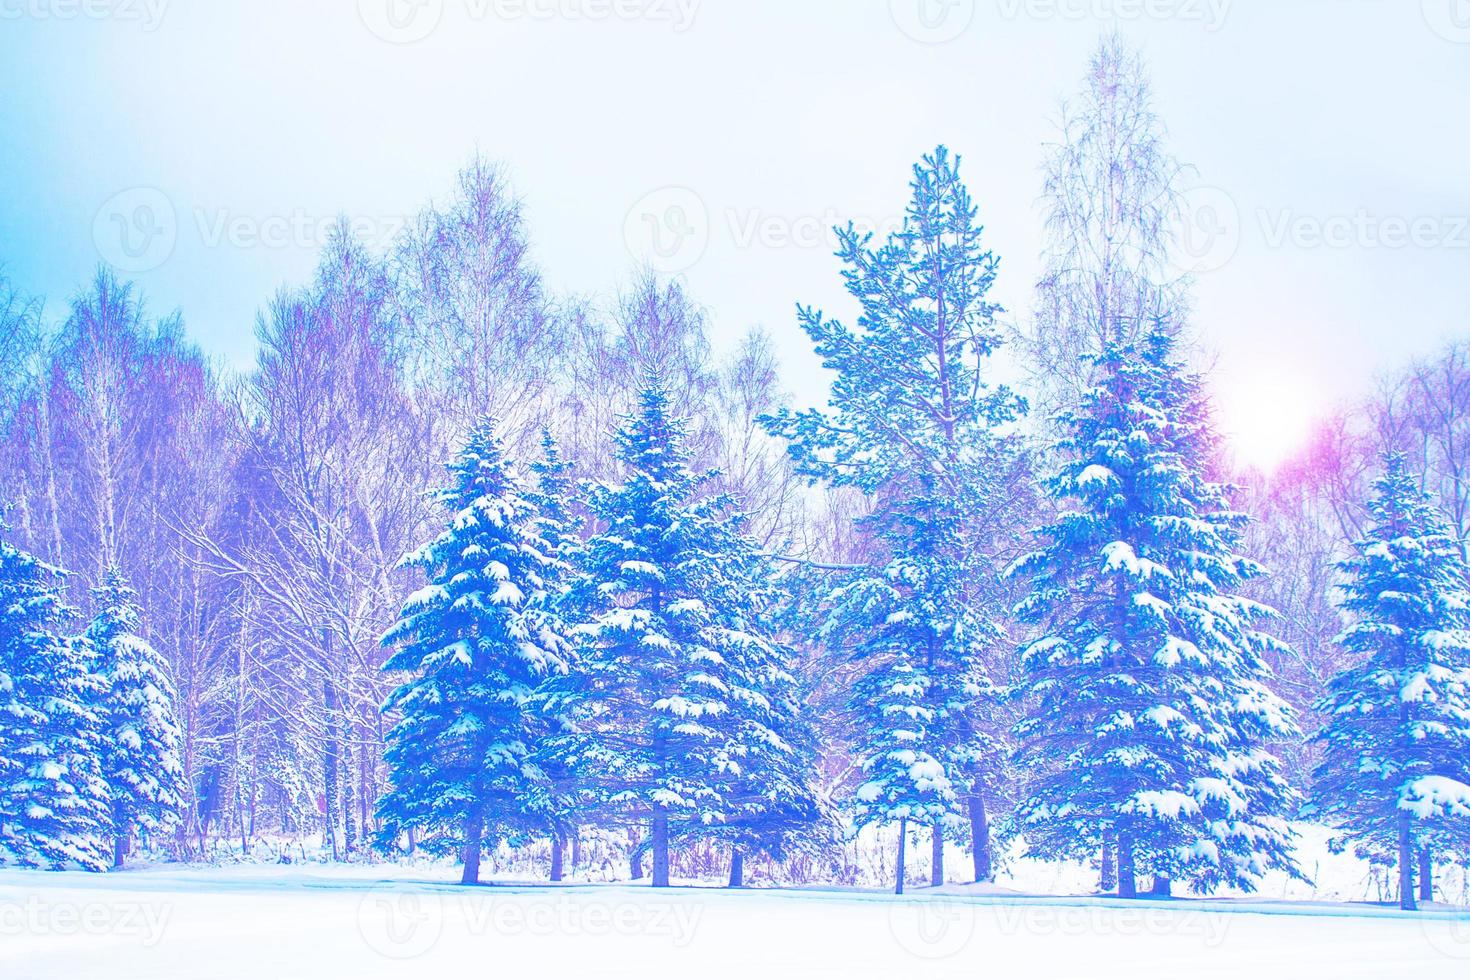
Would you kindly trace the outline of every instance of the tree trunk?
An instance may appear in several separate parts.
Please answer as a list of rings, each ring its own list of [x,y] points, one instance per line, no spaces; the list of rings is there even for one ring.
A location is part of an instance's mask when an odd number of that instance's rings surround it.
[[[655,808],[652,826],[652,887],[669,887],[669,863],[668,818],[667,811],[661,806]]]
[[[352,732],[348,726],[344,725],[343,733],[347,739],[341,749],[343,760],[340,767],[343,838],[343,853],[349,857],[357,851],[357,829],[354,817],[354,798],[355,794],[354,777],[355,755],[351,744]]]
[[[1431,848],[1426,844],[1419,849],[1419,899],[1423,902],[1433,902],[1434,870]]]
[[[989,882],[992,877],[992,865],[989,821],[982,796],[978,793],[971,796],[969,800],[969,814],[972,837],[972,846],[974,882]]]
[[[339,748],[336,731],[336,716],[337,706],[336,691],[331,679],[327,678],[323,682],[325,729],[323,765],[325,819],[325,833],[329,841],[333,860],[338,861],[341,857],[337,833]],[[330,635],[323,630],[323,646],[330,651]]]
[[[582,865],[582,851],[579,828],[573,823],[571,834],[571,869],[574,875]]]
[[[366,848],[369,835],[376,827],[370,811],[370,802],[378,797],[372,785],[370,757],[373,751],[365,743],[358,755],[358,768],[359,788],[357,792],[359,827]]]
[[[249,597],[247,586],[245,600],[245,614],[241,616],[236,645],[234,688],[235,692],[233,711],[233,734],[231,739],[233,759],[235,765],[234,800],[240,838],[242,858],[249,858],[248,835],[245,816],[244,787],[246,776],[245,754],[242,745],[242,734],[246,728],[243,708],[247,701],[247,679],[246,658]]]
[[[113,852],[114,862],[113,869],[120,869],[124,867],[125,860],[128,850],[128,842],[126,833],[118,833],[114,838],[114,845]]]
[[[550,881],[555,882],[563,881],[563,840],[560,832],[554,830],[551,837],[551,852]]]
[[[1400,811],[1398,820],[1399,854],[1398,852],[1400,905],[1403,910],[1413,911],[1417,909],[1413,888],[1414,848],[1410,814]]]
[[[1119,831],[1117,838],[1117,871],[1118,875],[1117,894],[1123,898],[1135,898],[1137,894],[1132,837],[1127,831]]]
[[[636,831],[630,830],[630,837],[629,868],[631,878],[635,880],[643,878],[642,867],[642,854],[640,848],[641,840]]]
[[[1105,837],[1102,844],[1101,857],[1100,890],[1105,893],[1113,891],[1117,886],[1118,881],[1114,847],[1111,840]]]
[[[45,467],[47,501],[50,509],[52,540],[52,548],[51,561],[58,566],[63,564],[62,535],[59,516],[60,510],[56,479],[56,474],[63,471],[57,465],[55,449],[56,443],[50,423],[49,404],[49,395],[51,388],[49,384],[38,385],[41,396],[38,400],[38,406],[41,428],[44,433],[42,444],[46,447],[47,463]]]
[[[744,879],[743,870],[744,855],[738,848],[733,848],[731,854],[729,888],[742,888]]]
[[[941,820],[936,820],[933,826],[931,837],[931,887],[939,887],[945,883],[944,855],[944,831]]]
[[[465,828],[466,840],[464,851],[464,867],[461,884],[470,885],[479,883],[479,876],[483,830],[483,815],[476,813],[467,819]]]
[[[902,895],[904,891],[905,874],[906,840],[907,818],[900,818],[900,834],[898,844],[896,868],[896,880],[895,895]]]
[[[1156,897],[1171,897],[1172,885],[1171,879],[1166,876],[1155,874],[1149,895]]]

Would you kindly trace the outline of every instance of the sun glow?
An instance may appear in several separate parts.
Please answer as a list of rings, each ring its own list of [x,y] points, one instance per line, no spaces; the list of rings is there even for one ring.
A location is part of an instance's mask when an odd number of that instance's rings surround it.
[[[1220,379],[1216,389],[1216,421],[1237,465],[1272,472],[1306,444],[1315,423],[1324,410],[1320,394],[1309,380],[1280,365],[1254,365],[1248,370],[1231,372]]]

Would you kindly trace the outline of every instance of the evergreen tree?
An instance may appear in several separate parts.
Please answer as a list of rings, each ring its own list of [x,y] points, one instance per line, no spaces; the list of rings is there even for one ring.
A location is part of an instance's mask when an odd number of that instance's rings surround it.
[[[1046,545],[1014,567],[1032,583],[1017,613],[1043,632],[1022,651],[1030,714],[1019,726],[1022,765],[1035,775],[1018,812],[1018,828],[1034,852],[1046,858],[1084,859],[1116,846],[1119,894],[1135,895],[1137,875],[1152,874],[1157,891],[1179,879],[1203,891],[1222,886],[1252,888],[1270,867],[1292,870],[1286,814],[1294,799],[1265,743],[1295,733],[1289,710],[1268,688],[1263,652],[1282,647],[1260,625],[1271,612],[1235,591],[1261,569],[1235,552],[1246,518],[1229,510],[1226,490],[1205,476],[1213,444],[1199,381],[1175,361],[1169,336],[1156,329],[1142,346],[1110,346],[1098,359],[1098,382],[1075,412],[1063,413],[1062,470],[1047,484],[1061,514],[1040,532]]]
[[[537,526],[550,551],[565,568],[548,597],[549,606],[564,623],[573,623],[578,619],[571,588],[581,550],[581,532],[584,522],[574,507],[577,488],[572,475],[576,465],[563,457],[560,446],[548,430],[543,429],[540,458],[530,465],[533,481],[526,495],[537,511]],[[575,785],[575,775],[560,758],[544,752],[537,757],[547,782],[527,807],[540,815],[549,829],[551,849],[550,880],[559,881],[564,877],[565,846],[569,838],[575,840],[577,834],[576,815],[579,801]],[[565,652],[569,674],[575,671],[576,643],[570,643]],[[547,723],[553,726],[560,724],[556,718],[547,718]]]
[[[175,694],[158,654],[138,633],[139,612],[135,593],[115,565],[107,570],[102,584],[93,590],[96,613],[85,636],[97,656],[97,670],[103,682],[102,720],[103,724],[102,765],[110,796],[114,867],[122,867],[134,836],[140,833],[146,837],[166,832],[175,824],[183,804],[184,777],[180,760],[180,732],[174,713]]]
[[[902,227],[876,249],[851,226],[838,232],[845,285],[862,307],[855,329],[800,307],[800,323],[834,377],[828,409],[776,413],[770,429],[786,438],[799,473],[868,494],[873,512],[861,522],[864,531],[879,541],[887,563],[860,571],[833,592],[825,633],[832,647],[852,650],[861,672],[849,702],[859,731],[854,748],[867,776],[855,795],[858,821],[901,824],[898,890],[902,891],[903,844],[909,820],[932,827],[934,883],[942,883],[944,827],[959,823],[964,802],[984,813],[976,771],[986,753],[982,721],[993,712],[977,709],[991,694],[983,657],[1001,639],[993,610],[983,599],[999,571],[988,562],[989,540],[1005,533],[1011,495],[1003,480],[1016,449],[1000,432],[1024,409],[1019,398],[986,380],[985,363],[1003,341],[988,297],[999,259],[983,247],[975,208],[958,175],[959,160],[941,146],[913,169],[912,195]]]
[[[622,483],[592,485],[589,498],[592,517],[604,529],[586,541],[575,602],[585,615],[579,674],[553,686],[548,702],[571,726],[553,755],[577,772],[592,806],[650,824],[654,886],[668,885],[670,839],[699,832],[751,830],[742,843],[757,840],[772,797],[795,789],[783,729],[787,707],[770,704],[771,692],[781,689],[775,649],[756,616],[746,575],[754,550],[742,537],[725,498],[704,495],[713,474],[695,475],[689,470],[684,420],[672,416],[666,392],[656,382],[639,394],[638,411],[614,437],[625,475]]]
[[[533,760],[533,751],[546,726],[533,706],[533,695],[546,676],[566,670],[566,634],[551,605],[561,567],[541,533],[535,510],[525,497],[519,475],[506,458],[491,420],[482,420],[447,469],[451,480],[436,496],[451,515],[447,530],[404,559],[406,565],[425,569],[429,583],[408,598],[398,622],[384,634],[384,643],[396,646],[383,669],[410,675],[389,697],[384,709],[402,713],[389,735],[385,754],[393,785],[377,806],[389,840],[411,827],[428,831],[424,843],[430,850],[461,849],[464,862],[463,883],[477,883],[482,845],[522,833],[537,822],[525,809],[546,780]]]
[[[100,766],[103,684],[93,671],[91,650],[86,641],[61,635],[72,614],[60,597],[65,574],[0,539],[0,863],[60,869],[74,866],[97,871],[107,868],[105,841],[110,837],[111,817],[107,787]]]
[[[1389,454],[1369,508],[1374,525],[1342,568],[1348,577],[1341,606],[1354,620],[1339,642],[1361,660],[1334,677],[1319,707],[1329,718],[1316,738],[1326,749],[1316,773],[1315,804],[1318,811],[1341,822],[1362,855],[1371,857],[1396,849],[1401,907],[1415,909],[1414,864],[1422,864],[1422,894],[1432,898],[1432,852],[1435,847],[1463,847],[1470,838],[1470,594],[1465,563],[1447,522],[1415,484],[1400,454]]]
[[[730,887],[744,886],[744,858],[761,854],[780,861],[809,842],[811,828],[824,817],[813,793],[817,744],[800,683],[792,670],[797,654],[770,627],[780,603],[781,578],[749,538],[739,534],[728,535],[720,562],[725,578],[722,625],[711,633],[711,644],[730,666],[728,771],[725,809],[720,822],[709,828],[708,836],[727,844],[731,853]]]
[[[542,430],[541,457],[530,465],[532,484],[525,495],[536,509],[536,522],[542,537],[557,555],[567,560],[575,557],[580,548],[583,523],[574,506],[577,496],[577,487],[572,475],[576,465],[563,457],[560,446],[548,430]]]

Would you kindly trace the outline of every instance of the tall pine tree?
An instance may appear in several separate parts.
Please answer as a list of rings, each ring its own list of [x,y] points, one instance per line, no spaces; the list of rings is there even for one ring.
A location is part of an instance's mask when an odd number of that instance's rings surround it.
[[[426,830],[425,845],[430,850],[461,849],[464,884],[477,883],[482,846],[524,833],[538,822],[525,805],[541,791],[546,779],[533,760],[533,751],[546,726],[535,710],[534,694],[547,675],[565,671],[567,640],[551,604],[562,569],[543,536],[516,470],[506,458],[491,420],[482,420],[447,469],[451,481],[437,496],[451,516],[447,530],[404,559],[406,565],[425,569],[429,583],[406,600],[400,620],[384,634],[384,643],[397,647],[383,668],[409,676],[390,696],[384,708],[402,716],[389,734],[385,755],[393,785],[377,805],[389,840],[408,829]]]
[[[107,786],[101,771],[103,683],[94,672],[91,647],[83,640],[62,635],[72,614],[61,599],[64,574],[0,539],[0,863],[59,869],[70,867],[104,871],[112,824]]]
[[[973,721],[992,714],[976,708],[993,690],[986,677],[985,654],[1000,644],[995,611],[984,599],[999,570],[988,559],[990,539],[1004,533],[1010,495],[1002,480],[1014,455],[1013,442],[999,434],[1024,408],[1018,397],[986,379],[987,360],[1003,341],[994,319],[1000,309],[987,298],[1000,260],[982,247],[977,212],[958,174],[959,160],[941,146],[913,169],[911,197],[902,227],[876,248],[851,226],[838,232],[845,285],[862,307],[855,329],[825,317],[818,309],[799,308],[800,323],[834,377],[827,409],[776,413],[769,428],[786,438],[799,473],[868,494],[873,512],[861,522],[888,559],[882,566],[861,569],[832,593],[825,634],[833,648],[851,650],[861,672],[850,701],[858,735],[854,748],[867,776],[855,795],[858,822],[900,823],[899,891],[903,884],[903,844],[910,821],[932,828],[934,884],[942,883],[945,828],[960,823],[965,806],[982,817],[970,825],[984,829],[983,782],[975,777],[991,742]]]
[[[1396,851],[1401,907],[1415,909],[1414,866],[1421,865],[1421,894],[1432,898],[1432,848],[1470,843],[1470,601],[1465,563],[1447,522],[1415,484],[1400,454],[1389,454],[1369,508],[1374,524],[1346,563],[1342,607],[1354,620],[1339,642],[1360,661],[1335,676],[1319,706],[1328,719],[1316,738],[1326,749],[1316,773],[1315,807],[1341,823],[1361,853],[1370,856]]]
[[[1213,443],[1199,381],[1175,360],[1169,336],[1157,329],[1139,346],[1110,346],[1096,361],[1098,381],[1079,409],[1062,415],[1061,471],[1047,484],[1061,514],[1040,532],[1046,544],[1015,567],[1032,585],[1017,614],[1043,631],[1022,651],[1030,715],[1019,727],[1022,765],[1035,775],[1018,812],[1018,826],[1034,853],[1049,858],[1089,859],[1103,847],[1116,847],[1119,894],[1133,896],[1138,876],[1151,873],[1157,891],[1180,879],[1200,891],[1223,886],[1250,888],[1273,866],[1292,871],[1287,813],[1294,799],[1265,743],[1296,733],[1288,708],[1270,690],[1262,653],[1280,644],[1260,627],[1270,611],[1239,595],[1238,588],[1261,569],[1235,552],[1246,519],[1229,508],[1226,490],[1206,477]]]
[[[102,765],[110,796],[114,867],[122,867],[134,836],[152,837],[167,831],[176,823],[183,804],[184,777],[180,757],[180,732],[175,716],[173,688],[158,654],[138,633],[139,612],[135,594],[118,568],[110,567],[102,584],[93,590],[96,613],[85,635],[97,658],[97,671],[103,681],[102,720]]]

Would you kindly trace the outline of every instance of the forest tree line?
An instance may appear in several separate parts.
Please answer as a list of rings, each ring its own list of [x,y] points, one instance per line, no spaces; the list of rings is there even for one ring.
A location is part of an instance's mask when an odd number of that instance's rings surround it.
[[[943,882],[946,839],[968,847],[975,880],[989,880],[1016,836],[1037,854],[1094,863],[1104,890],[1252,888],[1273,868],[1293,875],[1291,819],[1342,825],[1359,852],[1396,873],[1401,901],[1431,897],[1435,866],[1466,858],[1470,708],[1465,542],[1470,534],[1470,347],[1459,341],[1386,377],[1380,389],[1321,425],[1304,451],[1273,474],[1236,471],[1214,432],[1189,314],[1189,284],[1169,263],[1182,167],[1167,153],[1138,56],[1111,38],[1101,45],[1044,164],[1045,267],[1030,314],[1011,318],[989,294],[1003,274],[954,156],[941,146],[914,166],[904,225],[881,240],[839,228],[838,253],[856,321],[798,306],[798,321],[833,379],[825,408],[791,406],[768,335],[753,330],[724,357],[713,353],[704,312],[680,282],[639,273],[608,303],[554,294],[529,259],[527,229],[503,171],[479,159],[381,255],[338,229],[308,286],[281,290],[256,318],[256,364],[243,374],[219,370],[186,338],[180,316],[153,316],[134,287],[102,268],[58,324],[2,281],[4,555],[9,726],[0,728],[7,857],[25,864],[122,864],[131,846],[189,861],[312,846],[331,861],[423,848],[457,853],[474,881],[481,845],[544,852],[553,874],[616,858],[636,877],[741,875],[753,855],[774,880],[868,880],[876,873],[857,829],[898,826],[897,852],[880,867],[902,887],[910,829],[928,834],[930,880]],[[58,776],[22,748],[64,729],[55,758],[75,758],[80,778]],[[62,683],[75,716],[25,720],[25,698],[54,697]],[[1015,390],[996,381],[998,355],[1027,369]],[[59,824],[24,816],[44,787]],[[127,750],[168,760],[153,779]],[[68,835],[92,821],[104,851]]]

